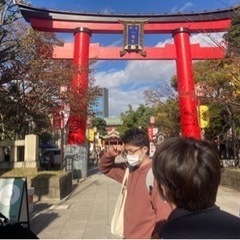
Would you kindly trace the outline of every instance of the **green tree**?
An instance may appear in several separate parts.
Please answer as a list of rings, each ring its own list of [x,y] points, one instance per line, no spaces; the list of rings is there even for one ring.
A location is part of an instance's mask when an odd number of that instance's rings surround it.
[[[240,8],[238,8],[238,9],[235,13],[235,15],[233,19],[232,20],[231,25],[227,32],[223,37],[227,43],[227,46],[228,56],[235,56],[239,57],[240,55]]]
[[[52,60],[51,58],[54,46],[62,44],[62,42],[56,38],[55,34],[34,31],[30,27],[19,22],[15,22],[11,27],[14,31],[14,35],[6,35],[9,41],[18,39],[15,51],[6,51],[9,61],[5,61],[1,66],[1,86],[0,93],[2,101],[0,105],[1,134],[3,138],[16,139],[20,139],[24,138],[25,134],[29,132],[29,123],[34,133],[39,134],[46,131],[51,131],[52,127],[50,116],[55,112],[61,111],[61,104],[63,100],[67,106],[71,106],[71,113],[75,115],[80,116],[88,113],[82,110],[82,106],[88,105],[97,97],[96,92],[98,87],[94,86],[94,78],[89,79],[89,91],[84,91],[80,88],[75,91],[71,87],[71,80],[78,70],[72,67],[71,61],[59,60]],[[67,91],[61,92],[62,85],[66,87]],[[74,104],[77,102],[81,104]]]
[[[21,16],[16,5],[15,5],[14,1],[10,0],[1,0],[0,5],[0,86],[5,83],[7,83],[12,80],[11,77],[13,73],[12,69],[15,64],[15,53],[18,52],[18,35],[14,33],[16,33],[15,21],[17,21]],[[25,2],[23,1],[17,1],[20,2]]]
[[[164,102],[156,106],[156,115],[155,119],[156,123],[155,124],[157,128],[158,126],[159,131],[163,133],[167,136],[169,137],[171,136],[175,136],[179,135],[180,131],[180,120],[179,107],[179,103],[177,99],[168,99]]]
[[[235,118],[240,113],[240,109],[237,103],[239,102],[238,85],[233,82],[229,75],[228,66],[225,60],[216,60],[214,61],[199,61],[194,64],[194,70],[195,78],[196,82],[200,83],[203,89],[199,98],[200,104],[204,105],[208,105],[210,110],[210,128],[206,130],[206,136],[213,138],[220,134],[224,134],[232,127],[229,120],[227,125],[225,119],[228,112],[229,116],[227,118],[232,115],[233,111]],[[220,127],[219,125],[220,123],[224,124]],[[220,120],[216,121],[217,117]],[[221,114],[223,111],[225,114]]]
[[[51,127],[49,116],[53,111],[53,109],[59,108],[60,100],[60,86],[64,85],[72,75],[72,73],[69,69],[70,64],[67,62],[55,62],[49,58],[51,54],[53,46],[60,43],[56,38],[54,34],[49,34],[37,32],[34,31],[26,25],[24,25],[20,22],[15,22],[12,27],[15,27],[14,36],[18,36],[18,41],[13,56],[11,52],[7,53],[11,55],[11,61],[8,61],[3,64],[2,73],[2,77],[3,81],[1,87],[1,96],[6,99],[1,102],[1,115],[2,125],[5,125],[4,129],[9,131],[4,131],[5,137],[17,139],[22,139],[29,130],[29,124],[34,124],[36,133],[41,132],[43,128],[47,128]],[[44,54],[43,52],[39,55],[40,48],[44,49]],[[9,35],[9,41],[13,35]],[[14,134],[12,135],[8,134],[9,132]],[[12,111],[9,113],[9,108]]]
[[[136,111],[133,110],[131,105],[129,105],[129,109],[124,113],[121,114],[122,124],[122,125],[118,127],[118,130],[120,134],[120,136],[124,136],[123,135],[128,129],[136,127],[140,127],[144,129],[146,129],[149,125],[150,116],[154,116],[155,114],[155,110],[142,104],[140,104]]]
[[[106,121],[104,119],[97,117],[95,119],[94,117],[91,121],[91,123],[92,127],[96,127],[98,132],[99,132],[100,136],[105,136],[107,133],[106,129],[107,127]]]

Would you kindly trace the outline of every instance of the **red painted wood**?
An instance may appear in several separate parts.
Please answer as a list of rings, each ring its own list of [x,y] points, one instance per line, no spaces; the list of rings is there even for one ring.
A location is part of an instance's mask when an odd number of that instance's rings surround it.
[[[200,130],[198,122],[197,111],[196,97],[194,89],[194,85],[192,64],[191,47],[190,49],[189,33],[188,29],[181,28],[176,30],[173,34],[174,40],[176,47],[176,52],[177,58],[176,62],[177,68],[178,88],[179,100],[180,111],[181,127],[181,134],[184,136],[199,138],[201,138]]]
[[[89,59],[106,60],[173,60],[177,58],[176,55],[175,44],[166,44],[165,47],[145,47],[144,49],[147,54],[145,58],[138,53],[127,53],[121,58],[119,53],[123,49],[120,47],[102,47],[97,43],[93,43],[95,44],[90,44]],[[219,47],[202,47],[198,44],[191,44],[191,52],[193,60],[214,59],[219,59],[224,58],[225,52],[223,48]],[[63,47],[55,47],[52,58],[56,59],[73,59],[73,43],[65,43]]]
[[[75,66],[80,70],[72,80],[72,89],[77,92],[81,95],[86,92],[87,92],[88,88],[88,74],[89,66],[88,64],[89,58],[90,32],[88,29],[83,28],[78,30],[75,34],[74,40],[74,44],[73,65]],[[87,104],[83,102],[79,103],[74,103],[81,105],[82,110],[81,115],[77,116],[71,115],[69,119],[69,125],[68,144],[84,144],[86,139],[86,127],[87,113],[86,115],[87,109]],[[78,89],[84,90],[79,92]]]
[[[37,30],[51,32],[60,32],[73,33],[75,28],[82,27],[91,29],[92,33],[111,34],[123,34],[123,25],[120,23],[115,23],[81,22],[75,22],[59,20],[44,19],[30,18],[30,21],[33,28]],[[221,19],[223,20],[210,21],[188,22],[162,22],[148,23],[144,25],[144,34],[160,34],[172,33],[173,30],[178,28],[183,27],[189,28],[191,32],[199,33],[202,32],[222,32],[226,30],[231,24],[231,19]]]

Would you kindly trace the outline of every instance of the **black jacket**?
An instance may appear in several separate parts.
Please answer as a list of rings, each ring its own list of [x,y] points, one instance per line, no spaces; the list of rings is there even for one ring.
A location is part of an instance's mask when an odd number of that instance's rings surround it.
[[[221,210],[215,205],[210,208],[194,212],[190,212],[184,209],[180,209],[178,208],[172,211],[167,221],[159,233],[160,238],[167,239],[167,238],[176,239],[182,239],[180,238],[189,239],[226,239],[240,239],[240,218],[237,217]]]

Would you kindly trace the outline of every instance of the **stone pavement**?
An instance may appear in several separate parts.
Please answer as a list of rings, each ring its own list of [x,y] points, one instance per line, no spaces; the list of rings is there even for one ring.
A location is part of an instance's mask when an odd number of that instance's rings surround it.
[[[30,217],[30,224],[32,231],[42,239],[114,239],[116,237],[110,233],[110,223],[114,208],[120,188],[120,184],[98,172],[97,168],[91,170],[88,177],[82,181],[74,181],[74,188],[71,194],[64,199],[60,201],[37,202],[34,206],[34,210]],[[221,208],[239,217],[240,199],[240,192],[235,191],[224,187],[220,187],[218,192],[217,203]]]

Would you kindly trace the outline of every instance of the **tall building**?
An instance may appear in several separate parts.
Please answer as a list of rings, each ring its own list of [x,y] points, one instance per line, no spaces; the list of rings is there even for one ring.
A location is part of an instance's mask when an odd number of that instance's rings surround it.
[[[105,118],[109,116],[108,98],[108,89],[104,88],[101,88],[101,92],[99,98],[98,96],[96,104],[93,109],[97,112],[96,117]]]

